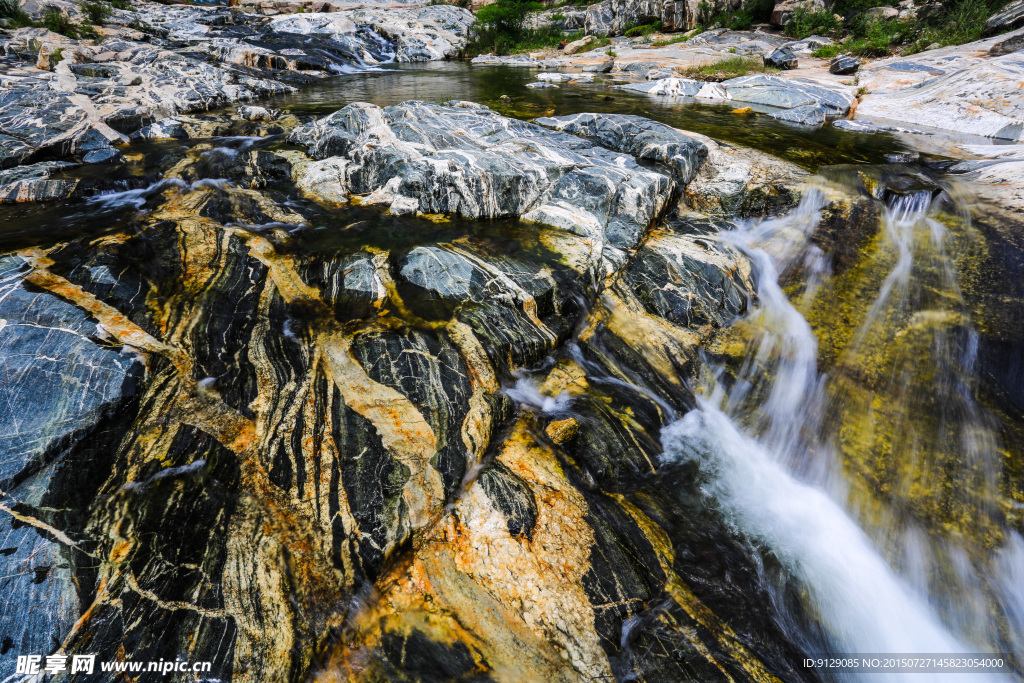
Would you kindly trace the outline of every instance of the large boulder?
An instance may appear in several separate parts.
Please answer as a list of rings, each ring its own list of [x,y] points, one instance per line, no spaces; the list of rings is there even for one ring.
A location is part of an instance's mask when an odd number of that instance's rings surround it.
[[[604,256],[615,262],[622,250],[632,249],[649,226],[668,207],[676,191],[693,177],[706,152],[701,144],[667,126],[636,117],[594,115],[540,120],[557,131],[502,116],[480,105],[460,102],[448,107],[419,101],[383,108],[359,102],[296,130],[290,140],[303,145],[314,159],[336,158],[337,174],[332,182],[339,193],[364,194],[363,204],[387,204],[392,213],[455,214],[475,218],[516,217],[561,228],[604,244]],[[665,171],[642,167],[637,160],[655,160],[665,165]]]
[[[4,426],[0,448],[0,534],[5,549],[0,554],[0,585],[5,601],[0,620],[5,646],[0,652],[0,666],[13,672],[17,655],[47,653],[69,633],[84,608],[80,601],[88,588],[77,585],[84,565],[94,564],[79,545],[82,522],[70,508],[77,498],[90,496],[112,446],[103,430],[132,402],[143,380],[144,366],[129,349],[104,343],[105,331],[85,311],[26,281],[33,272],[28,263],[16,256],[4,256],[0,258],[0,376],[4,389],[4,400],[0,405],[0,425]]]
[[[869,92],[861,98],[855,116],[860,119],[892,121],[980,136],[1009,140],[1024,140],[1024,92],[1020,87],[1024,74],[1024,53],[1017,52],[994,57],[977,49],[979,45],[990,47],[991,40],[936,52],[945,53],[933,56],[929,53],[875,63],[860,71],[861,84],[868,83]],[[875,87],[875,83],[885,83],[885,77],[899,69],[910,76],[897,85]],[[957,54],[965,54],[964,59],[956,60]]]

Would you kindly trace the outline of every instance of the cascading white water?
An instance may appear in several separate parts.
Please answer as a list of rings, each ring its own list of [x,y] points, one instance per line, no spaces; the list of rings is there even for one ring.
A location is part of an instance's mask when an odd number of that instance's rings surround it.
[[[817,370],[817,343],[811,327],[778,285],[778,272],[810,253],[806,239],[816,226],[823,195],[809,191],[800,206],[786,217],[746,226],[722,238],[743,250],[754,263],[758,286],[759,308],[749,321],[760,335],[728,391],[717,379],[713,368],[697,408],[662,430],[665,461],[674,463],[689,462],[699,467],[702,492],[740,534],[775,555],[806,593],[810,609],[828,634],[833,652],[884,653],[965,653],[975,649],[950,632],[927,601],[927,591],[918,591],[893,569],[846,510],[837,456],[830,450],[820,410],[826,402],[825,378]],[[932,197],[926,193],[898,200],[884,216],[886,232],[896,251],[895,263],[869,312],[868,321],[877,319],[895,297],[906,297],[914,261],[914,230],[925,217]],[[933,220],[932,235],[937,250],[943,245],[942,225]],[[758,406],[749,406],[751,395],[765,395]],[[755,394],[751,388],[760,385],[768,390]],[[970,680],[972,676],[960,674],[952,680]],[[999,679],[986,674],[983,680]]]

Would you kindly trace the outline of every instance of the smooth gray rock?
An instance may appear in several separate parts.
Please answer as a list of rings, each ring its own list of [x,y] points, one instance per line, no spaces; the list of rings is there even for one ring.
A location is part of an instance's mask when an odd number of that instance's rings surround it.
[[[825,123],[831,110],[819,105],[815,104],[813,105],[805,105],[789,109],[770,113],[771,116],[779,120],[810,126],[819,126]]]
[[[640,159],[657,162],[668,167],[683,186],[687,185],[707,158],[708,148],[701,140],[669,126],[642,117],[630,115],[584,113],[560,117],[544,117],[534,120],[538,125],[597,141],[605,148],[629,154]]]
[[[842,75],[849,75],[854,73],[860,68],[860,59],[849,55],[839,55],[830,60],[829,70],[831,74]]]
[[[78,190],[80,181],[76,179],[51,179],[52,174],[67,168],[72,168],[78,165],[70,162],[47,161],[0,170],[0,203],[17,203],[51,201],[73,197]]]
[[[754,75],[727,80],[721,84],[733,100],[755,103],[788,109],[810,105],[821,105],[833,115],[845,114],[850,108],[854,100],[854,94],[851,88],[841,87],[827,87],[819,83],[804,79],[778,77],[762,75]]]

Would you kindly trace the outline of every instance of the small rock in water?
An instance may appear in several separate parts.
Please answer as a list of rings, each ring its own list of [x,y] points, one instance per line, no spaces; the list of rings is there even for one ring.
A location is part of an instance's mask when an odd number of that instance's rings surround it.
[[[250,121],[268,121],[272,120],[278,116],[279,112],[275,110],[269,110],[263,107],[255,106],[242,106],[237,109],[238,115],[244,119]]]
[[[830,62],[829,69],[830,73],[838,75],[847,75],[855,73],[859,69],[860,63],[859,59],[855,57],[847,55],[841,55],[833,58]]]
[[[567,442],[574,438],[579,432],[579,422],[573,418],[567,418],[565,419],[553,421],[547,425],[545,432],[555,444],[562,444]]]
[[[82,158],[85,163],[99,163],[112,162],[117,160],[121,157],[121,153],[117,150],[109,147],[107,148],[94,150],[87,153]]]
[[[499,98],[499,100],[507,102],[511,101],[511,98],[506,94],[502,94]]]
[[[764,58],[764,65],[777,68],[784,70],[791,70],[796,68],[798,64],[797,56],[787,48],[780,48],[775,50]]]
[[[540,81],[541,82],[533,82],[526,85],[527,88],[535,89],[554,88],[559,87],[553,83]]]

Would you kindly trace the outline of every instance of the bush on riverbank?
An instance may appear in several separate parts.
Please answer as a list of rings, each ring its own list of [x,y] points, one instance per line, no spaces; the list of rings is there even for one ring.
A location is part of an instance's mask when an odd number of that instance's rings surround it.
[[[788,36],[799,39],[812,35],[830,36],[838,43],[820,48],[813,53],[818,58],[829,58],[842,53],[868,57],[883,57],[898,51],[903,54],[912,54],[934,46],[957,45],[981,39],[986,19],[1006,4],[1004,0],[951,0],[943,4],[941,12],[933,13],[921,18],[905,19],[873,17],[865,11],[877,5],[877,0],[837,0],[830,10],[812,11],[802,8],[795,10],[785,30]]]

